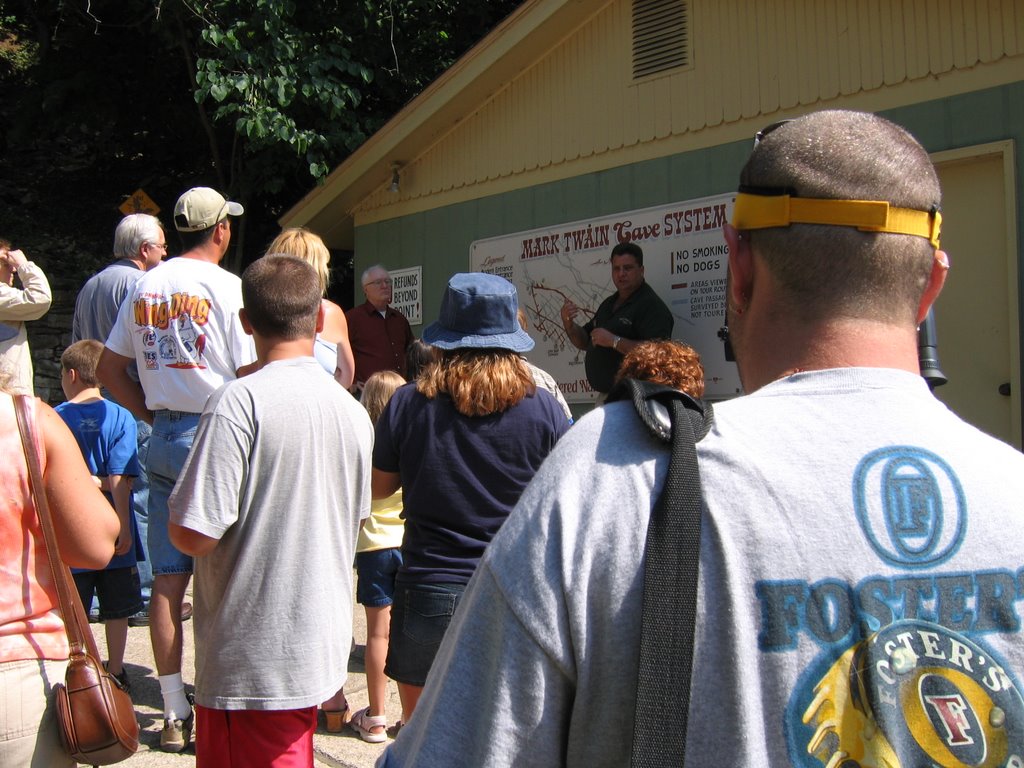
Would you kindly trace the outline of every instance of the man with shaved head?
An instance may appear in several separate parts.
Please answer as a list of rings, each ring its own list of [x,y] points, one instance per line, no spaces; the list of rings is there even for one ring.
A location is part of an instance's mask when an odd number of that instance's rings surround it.
[[[670,607],[657,622],[643,614],[648,519],[666,484],[671,449],[645,426],[629,401],[610,403],[582,418],[557,445],[486,552],[438,656],[417,711],[379,765],[628,766],[633,749],[654,742],[656,752],[683,740],[686,766],[1019,765],[1024,754],[1024,640],[1018,575],[1024,559],[1019,530],[1024,494],[1024,456],[964,422],[933,397],[918,368],[917,328],[942,289],[951,262],[940,247],[940,185],[927,153],[906,130],[873,114],[825,110],[762,130],[742,171],[731,225],[724,227],[729,250],[727,323],[746,396],[715,405],[713,425],[696,447],[701,481],[699,545],[679,558],[699,557],[698,586],[669,600],[696,602],[692,647],[677,654],[692,662],[688,707],[672,688],[657,726],[637,726],[638,676],[642,630],[657,635],[668,630]],[[677,658],[658,658],[663,670],[676,669]]]

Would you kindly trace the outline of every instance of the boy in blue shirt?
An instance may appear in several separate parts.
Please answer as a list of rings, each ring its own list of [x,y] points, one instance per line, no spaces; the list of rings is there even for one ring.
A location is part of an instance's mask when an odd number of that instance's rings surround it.
[[[108,656],[107,669],[127,691],[130,687],[123,661],[127,640],[128,618],[143,608],[137,564],[141,548],[131,502],[131,478],[138,475],[137,434],[135,418],[125,408],[102,398],[95,369],[104,346],[97,340],[82,340],[69,346],[61,356],[61,382],[67,401],[55,408],[75,436],[87,465],[117,513],[122,525],[112,560],[101,570],[71,569],[84,607],[90,605],[95,594],[99,601],[99,616],[105,627]]]

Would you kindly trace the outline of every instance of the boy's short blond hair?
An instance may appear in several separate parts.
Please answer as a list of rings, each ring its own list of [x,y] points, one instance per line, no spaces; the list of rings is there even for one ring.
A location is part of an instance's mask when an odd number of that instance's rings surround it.
[[[86,339],[74,343],[65,349],[60,358],[61,367],[63,371],[74,370],[83,384],[90,387],[96,387],[100,384],[96,374],[98,362],[104,348],[102,343],[93,339]]]

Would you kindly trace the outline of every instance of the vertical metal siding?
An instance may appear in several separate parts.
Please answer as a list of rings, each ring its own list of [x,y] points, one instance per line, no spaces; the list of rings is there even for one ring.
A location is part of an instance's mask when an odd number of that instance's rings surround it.
[[[536,62],[498,90],[474,112],[461,119],[421,157],[409,160],[399,196],[383,190],[363,202],[362,210],[523,173],[719,125],[981,65],[1024,53],[1024,0],[690,0],[690,66],[636,81],[631,79],[631,0],[614,0],[550,51],[538,51]]]

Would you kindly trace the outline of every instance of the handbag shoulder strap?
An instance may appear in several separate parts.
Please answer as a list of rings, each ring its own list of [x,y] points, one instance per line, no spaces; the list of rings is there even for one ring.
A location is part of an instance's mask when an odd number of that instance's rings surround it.
[[[690,696],[698,580],[702,493],[695,445],[710,429],[713,419],[712,406],[678,391],[645,382],[628,380],[609,399],[631,399],[642,421],[656,437],[671,444],[670,463],[662,494],[654,504],[646,538],[641,639],[631,764],[633,768],[681,767],[684,763]]]
[[[64,622],[72,654],[87,652],[95,658],[99,658],[93,634],[89,628],[83,608],[68,567],[61,559],[42,475],[40,460],[41,441],[38,434],[34,398],[27,395],[19,395],[15,398],[15,409],[24,452],[29,471],[31,493],[42,531],[53,580],[57,590],[61,614]]]

